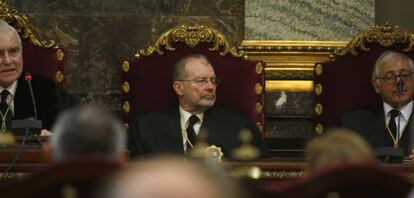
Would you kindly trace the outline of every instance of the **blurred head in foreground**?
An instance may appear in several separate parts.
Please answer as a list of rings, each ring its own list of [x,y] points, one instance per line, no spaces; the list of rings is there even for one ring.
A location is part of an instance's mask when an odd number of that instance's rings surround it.
[[[329,165],[335,165],[351,163],[375,163],[375,158],[373,152],[371,148],[368,144],[361,136],[350,130],[341,128],[337,128],[329,131],[324,135],[316,138],[307,143],[306,149],[308,161],[307,165],[308,170],[312,171]]]
[[[203,162],[190,160],[176,157],[163,157],[159,158],[155,158],[142,160],[135,164],[132,163],[110,181],[110,187],[105,190],[109,192],[106,197],[115,198],[130,198],[132,197],[153,198],[237,198],[241,197],[235,181],[231,180],[226,173],[214,164],[207,164]]]
[[[57,161],[75,157],[95,157],[112,159],[117,160],[125,160],[126,138],[125,130],[120,121],[110,114],[94,106],[82,106],[65,111],[57,120],[52,129],[54,134],[51,138],[51,151],[53,160]]]

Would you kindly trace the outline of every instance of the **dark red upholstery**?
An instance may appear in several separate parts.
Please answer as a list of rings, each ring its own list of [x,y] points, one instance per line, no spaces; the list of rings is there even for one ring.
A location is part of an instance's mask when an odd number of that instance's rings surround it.
[[[155,54],[151,56],[143,56],[140,58],[134,58],[129,61],[130,65],[128,72],[123,72],[122,77],[123,82],[128,82],[130,86],[129,92],[123,92],[122,100],[130,102],[130,111],[122,111],[122,118],[126,123],[130,123],[134,117],[140,114],[148,112],[155,111],[178,104],[178,100],[172,87],[172,72],[174,64],[182,57],[189,54],[202,54],[207,56],[214,68],[217,76],[221,81],[220,85],[217,88],[217,97],[216,104],[237,112],[248,117],[255,123],[263,124],[264,117],[263,112],[256,113],[256,103],[263,105],[264,99],[264,70],[259,75],[256,71],[256,62],[251,62],[239,57],[235,57],[228,54],[224,56],[220,55],[220,51],[211,51],[212,43],[201,43],[195,47],[189,47],[186,43],[174,42],[172,46],[176,49],[175,51],[165,50],[163,55]],[[263,91],[258,95],[255,90],[256,83],[260,83]]]
[[[58,76],[58,72],[62,72],[61,73],[64,78],[65,72],[65,66],[66,60],[65,56],[62,56],[62,59],[58,59],[58,50],[61,50],[62,53],[64,53],[63,49],[48,48],[35,46],[29,39],[23,39],[22,38],[24,67],[24,71],[35,73],[49,78],[55,80],[58,84],[63,84],[64,80],[65,79]]]
[[[325,168],[311,174],[303,178],[282,184],[278,183],[272,188],[268,189],[269,194],[273,197],[282,197],[291,198],[301,197],[314,198],[339,197],[343,198],[376,197],[386,197],[405,198],[412,188],[414,186],[409,181],[402,177],[381,170],[377,167],[372,165],[342,165],[340,166],[334,166]]]
[[[321,123],[324,128],[333,124],[339,117],[344,110],[375,104],[381,102],[380,96],[376,94],[371,82],[371,74],[376,60],[384,51],[391,50],[403,53],[414,59],[414,53],[412,49],[408,52],[405,51],[412,40],[407,39],[402,42],[396,42],[388,47],[382,44],[374,41],[369,42],[366,37],[361,40],[362,35],[358,35],[348,44],[348,48],[357,39],[366,44],[369,50],[365,51],[357,48],[357,55],[354,55],[349,52],[344,55],[337,55],[334,60],[323,63],[318,63],[315,66],[315,75],[314,84],[316,88],[320,84],[322,88],[321,95],[315,94],[315,105],[322,104],[322,114],[316,113],[314,119],[316,125]],[[318,76],[318,64],[322,66],[322,73]],[[388,34],[383,32],[384,35],[378,35],[379,38]]]

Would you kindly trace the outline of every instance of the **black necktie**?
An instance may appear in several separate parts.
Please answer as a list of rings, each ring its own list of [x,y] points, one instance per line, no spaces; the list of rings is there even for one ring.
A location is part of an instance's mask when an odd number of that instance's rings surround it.
[[[9,94],[10,94],[8,90],[7,91],[6,89],[1,92],[1,100],[0,104],[1,116],[1,131],[8,130],[12,129],[11,128],[11,124],[13,117],[11,110],[7,102],[7,98]]]
[[[198,122],[199,120],[199,118],[197,116],[193,115],[189,117],[189,123],[187,128],[186,130],[188,138],[188,139],[191,143],[194,146],[196,142],[196,134],[194,128],[194,124]],[[187,145],[187,150],[188,152],[191,148],[191,147],[188,143]]]
[[[394,142],[395,144],[399,138],[398,136],[397,138],[397,127],[395,118],[399,115],[399,111],[395,109],[394,109],[389,112],[390,116],[390,119],[388,125],[389,132],[391,132],[392,136],[392,138],[390,134],[388,139],[392,141],[388,141],[389,143],[385,146],[394,146]]]

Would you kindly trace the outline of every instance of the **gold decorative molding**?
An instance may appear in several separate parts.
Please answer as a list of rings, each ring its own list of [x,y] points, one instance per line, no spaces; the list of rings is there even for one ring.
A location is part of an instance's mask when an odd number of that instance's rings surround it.
[[[346,45],[347,41],[307,41],[285,40],[244,40],[239,48],[245,52],[256,51],[267,52],[281,52],[285,51],[292,52],[296,51],[305,52],[333,52],[342,48]]]
[[[324,130],[323,125],[319,123],[318,123],[315,128],[315,132],[319,135],[323,135],[322,134]]]
[[[312,80],[313,78],[313,74],[314,72],[312,68],[301,68],[301,70],[283,69],[275,69],[274,68],[266,70],[266,80],[295,80],[299,79],[304,80]]]
[[[323,67],[322,64],[318,63],[316,66],[315,71],[317,75],[321,75],[323,71]]]
[[[267,80],[266,83],[266,93],[275,92],[279,92],[283,91],[288,92],[312,92],[314,91],[313,82],[312,80]]]
[[[59,47],[54,43],[56,42],[52,40],[46,41],[39,41],[35,36],[33,33],[28,17],[26,15],[20,14],[17,11],[14,7],[12,7],[8,1],[0,1],[0,18],[7,22],[8,23],[15,28],[22,38],[29,38],[32,43],[36,46],[47,48],[53,48],[58,49]]]
[[[123,61],[122,65],[122,69],[124,72],[128,72],[130,68],[130,65],[129,61]]]
[[[361,32],[349,42],[349,44],[344,48],[333,51],[336,56],[342,56],[350,52],[353,55],[357,55],[359,51],[368,51],[371,49],[367,46],[372,43],[376,43],[382,46],[387,47],[396,44],[406,44],[406,46],[403,50],[407,52],[413,50],[414,38],[414,34],[405,29],[402,28],[397,25],[393,25],[386,23],[381,25],[377,25]]]
[[[263,131],[263,126],[261,122],[257,122],[256,125],[256,126],[262,134]]]
[[[65,55],[62,49],[58,49],[56,52],[56,56],[58,61],[63,61]]]
[[[61,83],[62,81],[63,83],[64,77],[63,72],[61,71],[57,71],[56,74],[55,79],[56,77],[57,82]]]
[[[260,83],[256,83],[255,88],[256,94],[258,95],[262,94],[263,88],[261,84]]]
[[[263,179],[277,179],[282,180],[287,179],[298,178],[304,176],[304,171],[263,171],[263,169],[260,175],[260,178]]]
[[[257,114],[261,114],[263,112],[263,108],[262,104],[258,102],[257,104],[256,102],[256,112]]]
[[[128,101],[124,101],[123,105],[122,106],[124,112],[128,113],[130,110],[130,103]]]
[[[123,89],[124,93],[129,93],[130,87],[129,83],[125,81],[122,86],[122,91]]]
[[[318,102],[315,106],[315,112],[317,115],[321,115],[323,110],[323,108],[321,104],[319,103]]]
[[[181,25],[171,29],[161,35],[158,39],[153,46],[149,46],[148,48],[139,50],[135,55],[136,58],[140,58],[142,56],[150,56],[156,53],[160,55],[164,54],[164,50],[170,51],[174,51],[176,49],[173,47],[174,43],[184,43],[190,47],[195,47],[202,43],[211,43],[212,47],[208,49],[211,51],[222,51],[219,53],[223,56],[229,53],[235,57],[242,57],[246,59],[248,58],[244,55],[243,51],[239,51],[236,47],[232,46],[227,40],[224,35],[216,30],[200,24],[194,23],[189,23],[187,24]]]
[[[319,82],[317,85],[316,83],[315,90],[316,95],[319,95],[317,96],[321,95],[323,88],[323,87]]]
[[[258,62],[256,65],[256,72],[257,74],[261,74],[264,70],[264,67],[262,62]]]

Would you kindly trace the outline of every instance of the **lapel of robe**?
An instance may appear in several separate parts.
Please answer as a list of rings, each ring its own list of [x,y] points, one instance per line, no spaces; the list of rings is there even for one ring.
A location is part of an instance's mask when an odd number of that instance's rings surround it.
[[[165,123],[167,127],[166,126],[166,131],[163,132],[166,133],[167,140],[165,143],[169,145],[168,148],[171,148],[171,152],[184,154],[184,149],[182,131],[180,121],[180,117],[179,108],[177,107],[178,108],[174,108],[170,111],[168,111],[167,115],[169,119],[166,121],[169,123]]]
[[[413,122],[412,119],[413,115],[413,111],[412,111],[409,119],[405,129],[404,130],[401,137],[399,141],[399,146],[405,150],[406,155],[411,154],[411,150],[412,140],[411,141],[412,135],[412,131],[413,127],[412,126]],[[414,111],[414,108],[413,109]]]
[[[23,119],[33,117],[33,105],[31,101],[31,99],[30,92],[28,87],[27,82],[24,81],[23,77],[18,78],[18,82],[15,95],[14,96],[14,119]]]
[[[219,131],[216,129],[217,125],[218,124],[214,124],[217,123],[215,119],[217,119],[217,116],[215,116],[214,105],[213,107],[204,112],[203,122],[201,127],[205,130],[207,130],[207,143],[210,143],[213,138],[214,140],[215,134],[213,133]]]
[[[385,130],[386,130],[385,125],[385,117],[383,108],[383,104],[381,103],[378,107],[374,109],[374,121],[373,119],[374,125],[374,131],[370,134],[374,134],[371,137],[373,138],[373,142],[375,143],[374,147],[381,147],[385,145],[385,141],[386,135],[388,135]]]

